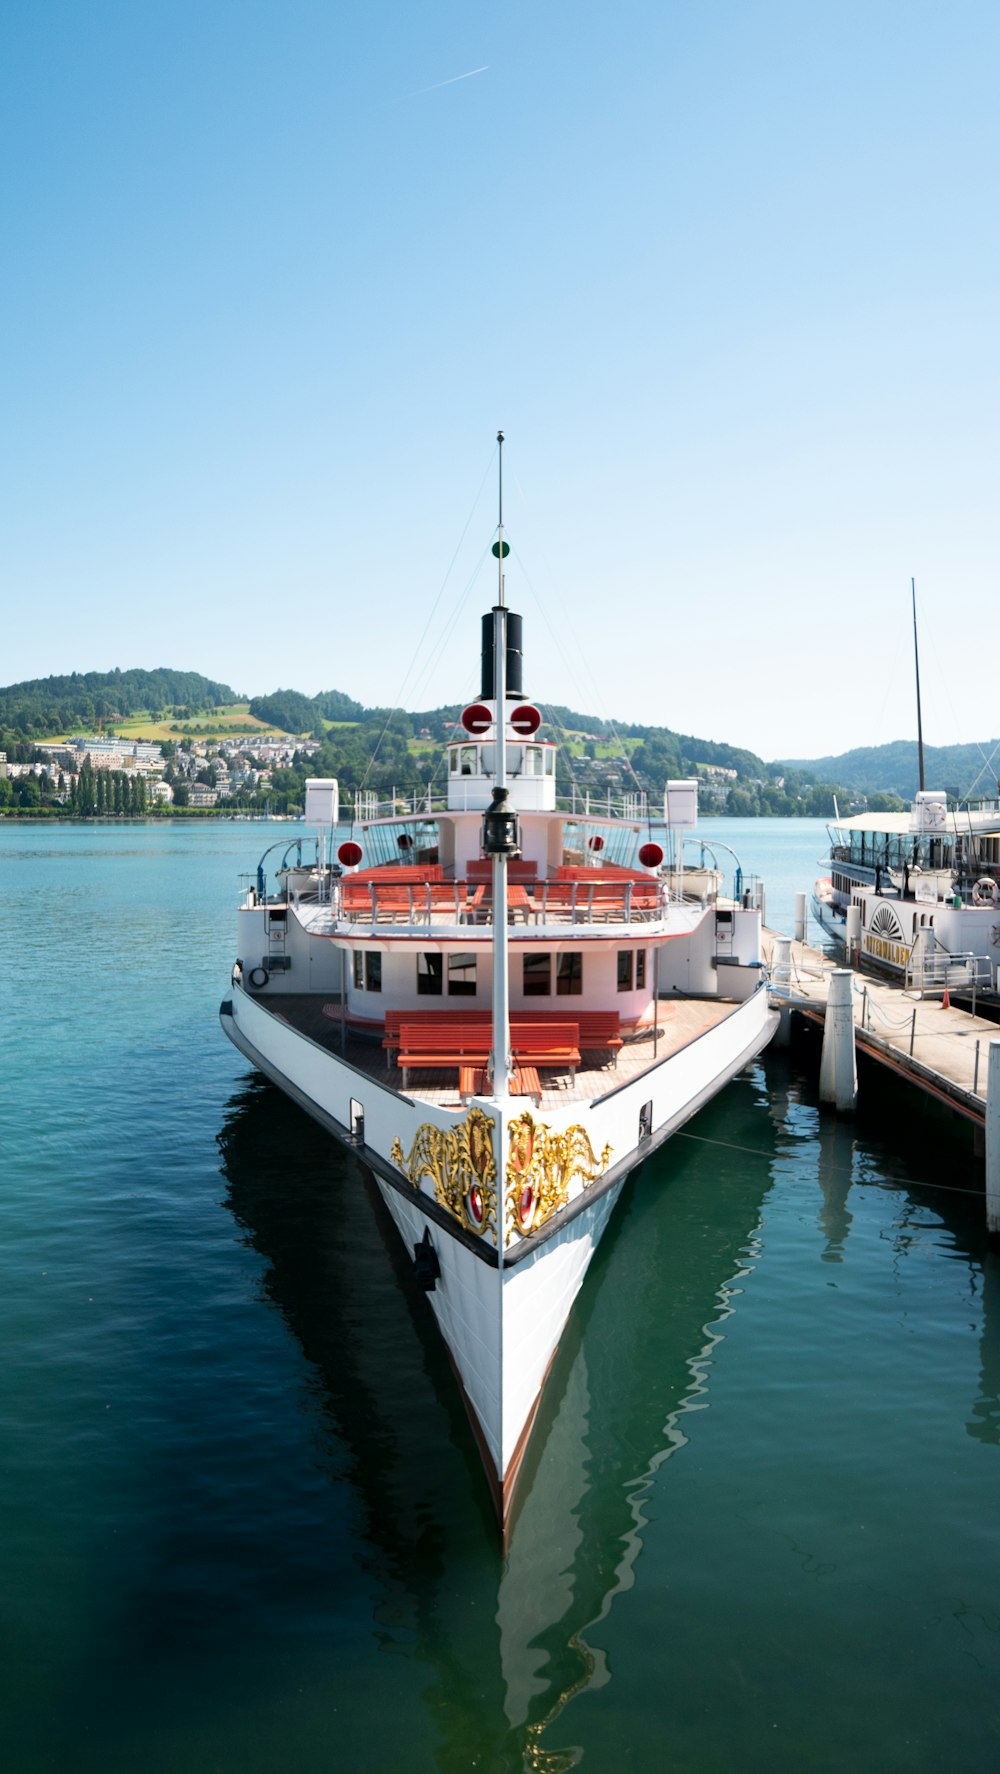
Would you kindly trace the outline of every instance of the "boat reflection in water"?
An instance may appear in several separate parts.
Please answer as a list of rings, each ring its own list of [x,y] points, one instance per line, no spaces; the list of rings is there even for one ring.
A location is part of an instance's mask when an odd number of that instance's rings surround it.
[[[467,1767],[471,1744],[482,1767],[559,1771],[577,1765],[572,1701],[612,1679],[600,1644],[610,1612],[623,1631],[649,1521],[664,1514],[658,1478],[666,1462],[696,1444],[717,1384],[717,1364],[761,1252],[762,1208],[789,1166],[795,1167],[794,1207],[785,1194],[774,1213],[792,1213],[824,1265],[841,1264],[852,1234],[851,1187],[881,1180],[856,1129],[818,1111],[791,1066],[776,1057],[753,1068],[630,1179],[622,1207],[594,1259],[603,1277],[576,1302],[545,1396],[506,1557],[499,1559],[488,1498],[477,1480],[477,1454],[425,1296],[415,1285],[377,1194],[353,1159],[269,1085],[251,1077],[232,1100],[221,1143],[230,1207],[268,1266],[262,1285],[312,1364],[331,1480],[351,1486],[355,1558],[376,1583],[378,1627],[431,1673],[424,1695],[443,1769]],[[983,1318],[983,1386],[988,1387],[991,1341],[981,1272],[960,1210],[951,1231],[954,1257],[967,1266]],[[972,1437],[998,1441],[996,1399],[985,1392],[961,1411]],[[939,1203],[903,1196],[895,1224],[900,1240],[935,1221]],[[685,1621],[664,1617],[665,1650],[684,1647]],[[822,1288],[839,1286],[837,1268],[823,1267]],[[799,1249],[777,1260],[801,1268]],[[768,1207],[768,1254],[777,1233]]]

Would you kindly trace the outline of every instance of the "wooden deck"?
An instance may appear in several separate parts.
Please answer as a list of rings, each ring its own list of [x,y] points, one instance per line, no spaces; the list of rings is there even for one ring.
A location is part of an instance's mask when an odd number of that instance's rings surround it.
[[[541,1107],[551,1109],[592,1100],[630,1081],[654,1063],[680,1048],[739,1008],[737,1002],[683,999],[659,1004],[659,1032],[655,1043],[652,1028],[637,1039],[626,1039],[615,1063],[588,1066],[586,1053],[574,1079],[569,1074],[550,1071],[541,1073]],[[380,1038],[363,1037],[347,1032],[346,1046],[342,1048],[340,1027],[322,1008],[331,1002],[330,996],[268,994],[267,998],[256,1000],[321,1046],[339,1055],[379,1084],[402,1091],[402,1076],[398,1066],[383,1050]],[[462,1105],[458,1067],[437,1071],[413,1069],[405,1095],[413,1099],[457,1109]]]
[[[984,1122],[989,1042],[1000,1034],[997,1023],[953,1005],[944,1006],[940,989],[928,996],[869,970],[855,970],[852,996],[857,1049],[902,1075],[981,1126]],[[787,992],[778,990],[772,979],[772,1001],[786,1001],[790,1008],[821,1023],[825,1015],[829,977],[834,967],[847,965],[797,940],[791,944],[791,971]],[[762,948],[769,966],[772,962],[776,932],[763,931]]]

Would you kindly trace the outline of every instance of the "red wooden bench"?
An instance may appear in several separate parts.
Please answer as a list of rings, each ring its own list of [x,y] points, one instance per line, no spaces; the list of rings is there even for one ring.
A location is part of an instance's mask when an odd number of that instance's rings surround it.
[[[490,1010],[472,1009],[462,1012],[440,1010],[400,1010],[386,1009],[382,1046],[391,1054],[400,1047],[400,1025],[439,1027],[454,1024],[491,1028],[492,1014]],[[623,1044],[618,1011],[574,1010],[571,1016],[556,1014],[559,1021],[573,1024],[577,1031],[576,1044],[581,1051],[594,1052],[601,1051],[617,1055]],[[553,1011],[520,1009],[512,1012],[511,1027],[553,1021]],[[323,1012],[335,1018],[340,1016],[340,1005],[331,1005]]]
[[[511,1047],[515,1061],[519,1063],[525,1060],[541,1069],[568,1069],[572,1079],[580,1063],[579,1028],[577,1021],[537,1021],[522,1022],[512,1017],[510,1027]]]
[[[457,1019],[436,1024],[401,1022],[399,1030],[399,1045],[395,1060],[403,1073],[403,1088],[407,1088],[408,1072],[416,1068],[445,1069],[467,1065],[484,1067],[488,1060],[492,1037],[490,1025],[479,1022],[466,1022]],[[511,1049],[516,1063],[524,1062],[536,1069],[567,1069],[573,1078],[580,1063],[577,1023],[552,1021],[523,1023],[511,1020]]]
[[[558,879],[541,884],[535,896],[534,911],[543,918],[549,913],[568,914],[576,921],[623,920],[640,911],[655,910],[658,902],[657,884],[646,879],[641,880],[600,878],[595,871],[589,871],[588,877],[577,880]]]
[[[403,1074],[403,1089],[407,1088],[409,1071],[420,1067],[437,1070],[468,1065],[483,1067],[488,1061],[491,1044],[490,1029],[482,1024],[466,1024],[456,1021],[438,1025],[401,1023],[399,1033],[399,1046],[395,1059]]]
[[[345,882],[341,890],[341,906],[346,914],[369,914],[377,921],[406,922],[423,921],[433,912],[453,912],[456,923],[464,919],[469,909],[466,884],[423,879],[399,880],[402,871],[392,869],[384,872],[379,878],[360,881],[353,877]]]
[[[618,1011],[604,1012],[580,1012],[577,1018],[579,1029],[579,1045],[582,1051],[599,1051],[613,1055],[615,1062],[623,1043],[620,1028],[620,1017]]]
[[[538,1071],[534,1066],[514,1064],[509,1081],[510,1095],[530,1095],[536,1103],[540,1102],[542,1088]],[[488,1071],[485,1067],[461,1066],[459,1077],[459,1091],[463,1101],[470,1096],[485,1095],[489,1087]]]

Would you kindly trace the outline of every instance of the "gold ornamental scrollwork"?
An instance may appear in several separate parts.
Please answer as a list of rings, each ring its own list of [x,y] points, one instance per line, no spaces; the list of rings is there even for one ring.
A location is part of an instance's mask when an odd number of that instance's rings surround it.
[[[398,1136],[393,1142],[389,1156],[416,1191],[425,1175],[432,1180],[435,1200],[464,1228],[483,1237],[496,1232],[497,1199],[496,1184],[497,1173],[493,1150],[494,1121],[481,1110],[473,1107],[464,1121],[446,1129],[427,1122],[419,1127],[407,1157]]]
[[[577,1123],[562,1131],[554,1131],[525,1111],[508,1124],[509,1143],[505,1187],[505,1243],[509,1243],[513,1233],[525,1236],[537,1230],[568,1203],[570,1186],[576,1176],[586,1189],[605,1171],[612,1155],[612,1146],[606,1145],[598,1159],[585,1129]]]

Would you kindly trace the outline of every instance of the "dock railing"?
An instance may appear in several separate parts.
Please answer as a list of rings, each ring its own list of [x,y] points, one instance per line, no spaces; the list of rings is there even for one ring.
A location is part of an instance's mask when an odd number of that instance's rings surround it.
[[[934,947],[925,941],[915,944],[910,956],[905,973],[905,984],[908,989],[918,990],[925,995],[942,994],[947,991],[975,992],[989,988],[992,982],[992,966],[989,957],[968,952],[950,952],[934,939]]]

